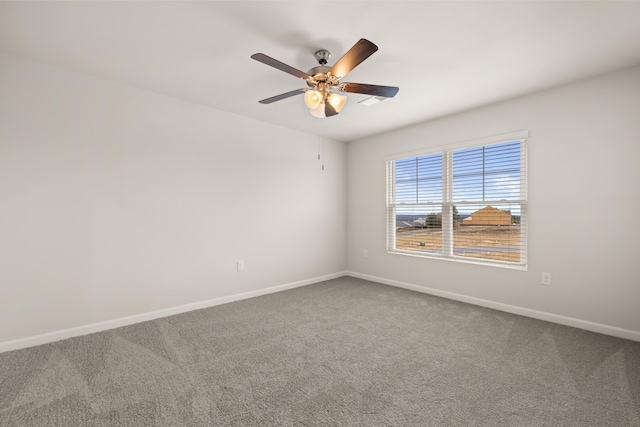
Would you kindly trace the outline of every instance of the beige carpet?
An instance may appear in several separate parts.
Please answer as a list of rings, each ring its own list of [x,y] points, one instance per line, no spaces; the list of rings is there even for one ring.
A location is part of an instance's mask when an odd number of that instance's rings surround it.
[[[7,426],[463,426],[640,426],[640,343],[619,339],[347,277],[305,287],[23,350],[0,354],[0,425]]]

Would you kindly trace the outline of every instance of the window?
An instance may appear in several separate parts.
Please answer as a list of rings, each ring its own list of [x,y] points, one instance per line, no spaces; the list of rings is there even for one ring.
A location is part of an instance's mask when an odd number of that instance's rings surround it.
[[[388,251],[393,253],[495,265],[526,269],[527,227],[527,156],[526,143],[528,131],[506,135],[442,147],[438,149],[395,156],[387,158],[387,195]]]

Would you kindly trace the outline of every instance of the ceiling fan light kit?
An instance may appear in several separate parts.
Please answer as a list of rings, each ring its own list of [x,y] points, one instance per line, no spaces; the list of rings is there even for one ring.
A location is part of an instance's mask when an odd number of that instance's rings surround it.
[[[341,92],[373,95],[378,97],[391,98],[395,96],[399,89],[398,87],[384,86],[345,82],[341,84],[340,80],[358,65],[378,50],[376,45],[365,39],[360,39],[338,62],[331,67],[327,67],[330,51],[322,49],[315,52],[315,57],[320,65],[311,69],[306,73],[261,53],[254,54],[250,58],[288,73],[305,81],[309,88],[302,88],[258,101],[263,104],[268,104],[297,95],[304,93],[304,102],[314,117],[322,118],[337,115],[345,105],[347,97],[332,91],[336,90]]]
[[[340,95],[335,93],[331,93],[327,98],[327,100],[336,110],[338,113],[343,108],[346,102],[347,98],[346,96]]]
[[[304,97],[304,101],[307,107],[311,110],[313,110],[319,106],[323,99],[323,98],[322,94],[318,91],[314,90],[308,90],[307,92],[306,90]]]
[[[326,107],[325,104],[320,104],[317,108],[311,109],[309,111],[312,116],[319,118],[323,118],[327,117],[326,110],[325,112]]]

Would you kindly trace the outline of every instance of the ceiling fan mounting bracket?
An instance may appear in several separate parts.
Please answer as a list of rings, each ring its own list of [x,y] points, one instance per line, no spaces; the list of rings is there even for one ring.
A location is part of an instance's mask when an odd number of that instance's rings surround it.
[[[324,49],[320,49],[315,52],[315,57],[319,64],[322,66],[326,65],[328,62],[329,57],[331,53],[328,50]]]

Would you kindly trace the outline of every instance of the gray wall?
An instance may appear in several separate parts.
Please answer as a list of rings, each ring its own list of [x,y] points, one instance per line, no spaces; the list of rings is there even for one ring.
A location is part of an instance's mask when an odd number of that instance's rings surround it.
[[[202,301],[343,273],[346,267],[346,145],[70,71],[8,56],[0,56],[0,321],[0,342],[7,341]],[[325,172],[316,156],[324,142]],[[246,270],[240,273],[235,270],[239,258],[246,262]]]
[[[338,275],[347,268],[352,274],[531,315],[552,314],[551,320],[576,319],[579,326],[602,325],[640,334],[638,243],[640,239],[640,167],[640,67],[361,140],[346,145],[70,71],[4,55],[0,57],[0,293],[0,343],[50,333],[176,307]],[[385,155],[501,134],[529,129],[529,270],[521,271],[387,254],[385,242]],[[542,270],[554,274],[551,288],[539,284]],[[325,172],[316,157],[324,142]],[[247,270],[237,273],[235,261],[244,259]]]
[[[585,327],[591,322],[609,327],[607,333],[619,328],[632,331],[640,338],[640,246],[640,67],[447,117],[348,144],[348,268],[353,274],[499,308]],[[388,254],[385,241],[385,156],[433,146],[493,136],[521,130],[529,130],[529,269],[523,271]],[[540,285],[542,271],[552,273],[552,287]],[[363,257],[365,248],[370,256]]]

